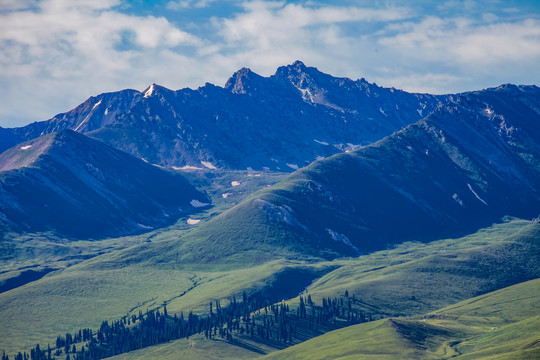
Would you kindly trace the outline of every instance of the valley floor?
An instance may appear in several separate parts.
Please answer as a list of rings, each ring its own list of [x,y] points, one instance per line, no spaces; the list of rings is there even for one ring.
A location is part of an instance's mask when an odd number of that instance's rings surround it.
[[[511,220],[482,230],[464,238],[442,240],[426,244],[410,243],[356,258],[323,261],[275,260],[255,266],[225,268],[221,265],[184,268],[154,260],[144,263],[121,263],[121,251],[113,251],[48,274],[41,279],[0,294],[0,316],[3,320],[0,332],[0,348],[11,354],[41,344],[42,348],[54,344],[57,336],[86,327],[97,329],[103,320],[113,320],[166,306],[170,314],[193,311],[205,315],[210,301],[220,300],[225,308],[233,296],[240,299],[244,290],[251,296],[263,296],[276,302],[283,298],[293,311],[299,304],[299,292],[304,299],[308,296],[318,305],[326,298],[346,299],[353,296],[353,308],[369,316],[373,321],[337,330],[283,350],[266,342],[235,334],[231,343],[219,339],[206,339],[200,335],[118,356],[123,359],[153,356],[164,358],[182,355],[188,358],[212,358],[216,353],[231,358],[259,357],[267,353],[270,358],[334,358],[338,356],[357,358],[374,356],[373,349],[391,349],[420,358],[440,358],[459,356],[465,359],[508,354],[537,355],[540,342],[538,288],[538,266],[540,225],[521,220]],[[391,358],[397,354],[390,352],[384,356]],[[313,332],[308,338],[321,334]]]

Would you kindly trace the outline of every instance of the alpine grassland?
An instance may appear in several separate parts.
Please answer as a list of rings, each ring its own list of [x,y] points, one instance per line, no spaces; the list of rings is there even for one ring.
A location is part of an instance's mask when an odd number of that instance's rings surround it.
[[[0,294],[0,315],[4,319],[0,347],[10,353],[27,349],[37,344],[53,344],[57,336],[83,328],[97,328],[103,320],[111,321],[166,306],[169,314],[186,314],[190,311],[203,315],[207,313],[209,302],[220,300],[225,307],[234,297],[240,299],[245,291],[248,296],[260,296],[272,302],[286,301],[293,310],[299,303],[298,293],[305,299],[308,295],[316,305],[331,297],[341,299],[354,296],[352,306],[373,321],[337,331],[341,347],[355,346],[346,341],[348,332],[365,327],[368,344],[373,344],[376,338],[386,338],[389,332],[394,332],[391,338],[409,345],[409,340],[400,339],[398,329],[419,322],[428,333],[441,326],[437,309],[456,304],[446,310],[445,317],[457,317],[457,325],[448,325],[454,333],[469,332],[476,328],[453,313],[477,301],[466,300],[486,293],[484,303],[493,298],[492,292],[516,284],[538,278],[538,242],[540,226],[524,220],[508,219],[463,238],[441,240],[429,243],[410,242],[359,257],[330,260],[308,257],[304,260],[285,259],[282,251],[275,250],[276,258],[253,265],[251,252],[234,254],[234,266],[211,261],[187,265],[170,257],[170,251],[163,252],[162,242],[170,249],[171,240],[144,242],[128,248],[93,257],[65,269],[51,272],[38,280]],[[535,309],[535,298],[510,305],[510,310],[495,307],[506,302],[493,300],[489,303],[495,313],[503,311],[502,319],[481,325],[500,328],[505,320],[515,324],[525,312],[525,306]],[[244,346],[241,351],[252,348],[253,357],[282,348],[266,344],[245,346],[249,342],[238,335],[239,340]],[[477,341],[460,344],[465,349],[472,349],[476,352],[485,350],[489,337],[478,337]],[[221,344],[230,350],[231,343],[216,340],[200,339],[201,348],[214,348]],[[157,345],[154,350],[141,350],[143,355],[151,351],[172,351],[173,344]],[[200,249],[197,244],[196,250],[210,259],[214,248]],[[511,297],[513,293],[502,290],[499,296]],[[419,350],[413,346],[404,350],[416,354]],[[321,334],[306,330],[307,338]],[[143,254],[144,262],[129,254]],[[526,322],[528,329],[535,329],[533,323]],[[433,354],[441,353],[432,345]],[[185,339],[172,343],[185,344]],[[523,293],[535,293],[533,288]],[[507,330],[518,331],[519,326]],[[455,345],[452,351],[461,351]],[[510,319],[510,313],[518,314]]]

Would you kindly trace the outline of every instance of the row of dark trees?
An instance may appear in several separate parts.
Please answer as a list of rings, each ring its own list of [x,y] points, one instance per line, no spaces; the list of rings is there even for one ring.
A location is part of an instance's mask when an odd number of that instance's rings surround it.
[[[310,295],[306,297],[300,296],[299,306],[292,311],[287,303],[270,304],[268,300],[257,298],[248,299],[244,292],[242,302],[233,297],[227,307],[222,307],[219,300],[209,304],[209,312],[204,316],[199,316],[191,312],[185,318],[184,314],[169,316],[165,305],[161,310],[153,310],[112,322],[104,321],[95,333],[90,329],[82,329],[75,333],[57,337],[55,351],[48,346],[46,350],[42,349],[37,345],[28,353],[18,353],[14,360],[53,360],[58,355],[70,360],[97,360],[182,338],[187,338],[196,334],[203,334],[207,338],[219,338],[232,342],[235,336],[240,335],[261,341],[277,342],[286,346],[315,335],[306,335],[306,330],[315,334],[325,329],[337,328],[371,320],[370,316],[366,317],[361,311],[353,308],[354,299],[349,297],[347,292],[343,298],[322,298],[322,305],[316,305],[312,300]],[[2,354],[2,360],[9,360],[9,356]],[[297,334],[300,327],[302,334]]]

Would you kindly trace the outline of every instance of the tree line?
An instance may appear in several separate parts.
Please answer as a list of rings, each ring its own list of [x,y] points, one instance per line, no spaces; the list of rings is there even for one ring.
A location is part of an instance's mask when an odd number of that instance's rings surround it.
[[[191,336],[202,333],[207,339],[219,338],[231,342],[239,335],[260,341],[278,343],[288,346],[306,340],[306,331],[313,333],[322,333],[325,329],[342,327],[372,320],[371,315],[367,315],[353,307],[355,297],[349,297],[347,290],[343,297],[323,298],[320,305],[315,304],[310,295],[299,297],[299,304],[293,309],[285,302],[271,304],[268,300],[255,297],[249,298],[244,293],[240,302],[234,296],[224,308],[218,300],[209,303],[208,312],[202,316],[189,312],[187,316],[182,313],[169,316],[166,306],[120,319],[112,322],[103,321],[99,330],[81,329],[73,334],[57,336],[55,349],[48,346],[44,349],[37,345],[28,353],[20,351],[13,359],[18,360],[53,360],[59,357],[69,360],[97,360]],[[9,360],[9,356],[3,353],[2,360]]]

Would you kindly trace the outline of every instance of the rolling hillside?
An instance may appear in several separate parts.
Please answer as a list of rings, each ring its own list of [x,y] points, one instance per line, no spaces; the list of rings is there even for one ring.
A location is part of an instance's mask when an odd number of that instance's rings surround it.
[[[436,322],[440,309],[475,296],[540,277],[538,243],[540,224],[531,225],[528,221],[514,220],[487,228],[464,238],[442,240],[426,244],[411,243],[352,259],[339,259],[329,262],[274,261],[258,266],[249,266],[249,254],[244,259],[243,266],[225,269],[222,265],[203,263],[184,267],[170,258],[179,254],[167,252],[156,241],[153,257],[142,263],[133,262],[129,254],[148,251],[150,244],[93,258],[64,270],[49,274],[40,280],[0,294],[0,315],[5,321],[5,326],[0,331],[0,339],[11,339],[8,343],[1,342],[0,347],[10,352],[53,341],[59,333],[72,332],[81,327],[97,328],[103,319],[113,320],[148,309],[161,308],[165,302],[169,313],[208,312],[208,302],[221,299],[224,307],[234,295],[240,300],[243,290],[252,295],[259,293],[277,300],[293,297],[287,304],[293,309],[298,305],[297,293],[303,291],[304,298],[309,295],[320,306],[322,297],[346,299],[345,293],[354,298],[353,308],[370,315],[375,319],[390,317],[400,324],[408,328],[426,316],[435,329],[447,326]],[[131,353],[135,359],[140,354],[154,353],[177,357],[180,351],[201,356],[207,352],[214,353],[223,345],[232,360],[237,354],[246,357],[246,347],[235,350],[228,343],[195,338],[193,354],[190,344],[183,340]],[[511,307],[513,316],[505,315],[504,321],[495,319],[505,302],[500,302],[499,308],[494,304],[478,313],[482,320],[474,320],[486,328],[497,327],[505,321],[509,323],[531,314],[525,304]],[[253,357],[281,349],[238,335],[233,335],[239,345],[249,344]],[[359,325],[373,327],[383,323],[381,339],[388,339],[387,334],[395,329],[383,320]],[[451,320],[462,310],[450,306],[443,314]],[[289,289],[283,286],[294,279],[295,288]],[[527,297],[528,292],[521,291],[533,306],[535,298]],[[459,326],[470,325],[463,316]],[[310,330],[302,328],[297,330],[306,336]],[[415,316],[400,323],[399,317]],[[396,336],[396,341],[402,342],[401,336]],[[469,310],[476,302],[470,301]],[[48,317],[39,317],[46,312]],[[411,351],[417,350],[413,344]]]
[[[473,298],[425,315],[423,319],[386,319],[337,330],[284,350],[276,352],[261,359],[386,359],[405,358],[428,359],[536,359],[540,354],[540,318],[538,314],[540,285],[540,280],[536,279]]]

